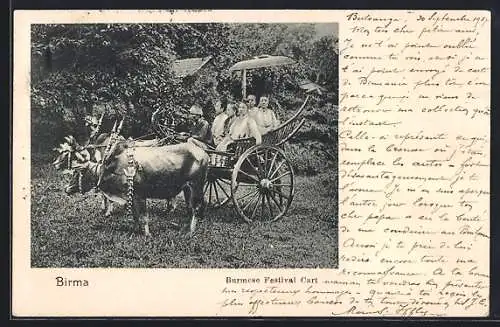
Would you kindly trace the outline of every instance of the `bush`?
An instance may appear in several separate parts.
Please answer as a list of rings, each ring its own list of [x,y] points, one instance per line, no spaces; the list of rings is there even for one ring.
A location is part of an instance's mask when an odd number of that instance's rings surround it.
[[[285,151],[286,155],[291,162],[294,170],[296,174],[310,176],[318,174],[327,171],[332,170],[336,170],[334,163],[330,160],[322,153],[318,150],[311,148],[305,147],[299,144],[290,143],[285,145]]]

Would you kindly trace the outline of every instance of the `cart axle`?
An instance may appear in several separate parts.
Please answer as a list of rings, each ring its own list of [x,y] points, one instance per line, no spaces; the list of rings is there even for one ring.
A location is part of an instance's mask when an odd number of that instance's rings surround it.
[[[265,178],[261,180],[260,183],[261,188],[268,190],[269,189],[272,187],[272,183],[269,179]]]

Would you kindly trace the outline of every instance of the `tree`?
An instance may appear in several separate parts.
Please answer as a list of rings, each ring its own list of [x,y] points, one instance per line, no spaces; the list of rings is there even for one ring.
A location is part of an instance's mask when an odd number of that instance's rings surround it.
[[[32,25],[32,63],[31,92],[33,143],[40,142],[50,148],[68,132],[85,138],[83,119],[86,114],[99,115],[105,111],[110,125],[116,118],[127,117],[123,132],[128,136],[141,136],[149,132],[151,115],[159,107],[171,112],[189,106],[198,101],[204,108],[209,121],[214,117],[212,101],[230,94],[237,98],[241,96],[241,78],[227,70],[235,63],[262,54],[290,56],[297,61],[295,65],[253,70],[248,73],[248,90],[260,96],[267,92],[275,102],[278,115],[284,119],[300,106],[304,98],[303,91],[298,88],[298,82],[303,79],[310,79],[323,85],[328,91],[327,97],[315,97],[306,116],[308,122],[297,138],[307,147],[309,141],[324,143],[329,142],[331,133],[326,131],[333,121],[322,116],[326,106],[337,101],[337,65],[336,40],[332,37],[316,38],[314,24],[112,24]],[[172,66],[174,60],[196,57],[204,57],[210,55],[214,58],[199,74],[181,79],[174,76]]]

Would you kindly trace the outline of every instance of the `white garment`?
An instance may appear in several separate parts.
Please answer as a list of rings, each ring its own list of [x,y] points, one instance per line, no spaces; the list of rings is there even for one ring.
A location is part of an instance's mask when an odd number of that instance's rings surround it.
[[[214,142],[215,145],[219,144],[222,140],[224,138],[225,132],[225,122],[228,117],[228,115],[224,112],[223,112],[218,115],[215,118],[212,124],[212,128],[211,129]]]
[[[260,144],[262,140],[261,139],[261,135],[258,127],[255,121],[252,117],[246,115],[241,117],[236,117],[231,124],[228,134],[223,140],[222,142],[217,145],[217,150],[226,151],[228,145],[234,142],[234,140],[250,137],[254,137],[256,140],[256,144]]]
[[[260,108],[252,114],[252,119],[253,117],[256,122],[258,127],[261,134],[264,134],[278,127],[280,123],[276,116],[276,115],[272,109],[267,109]]]

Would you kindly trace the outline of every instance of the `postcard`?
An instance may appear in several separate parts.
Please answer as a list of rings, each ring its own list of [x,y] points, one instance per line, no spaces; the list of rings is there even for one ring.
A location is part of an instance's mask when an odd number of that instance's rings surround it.
[[[486,317],[489,313],[490,147],[491,13],[487,11],[418,10],[100,10],[14,11],[12,309],[15,317],[364,317]]]

